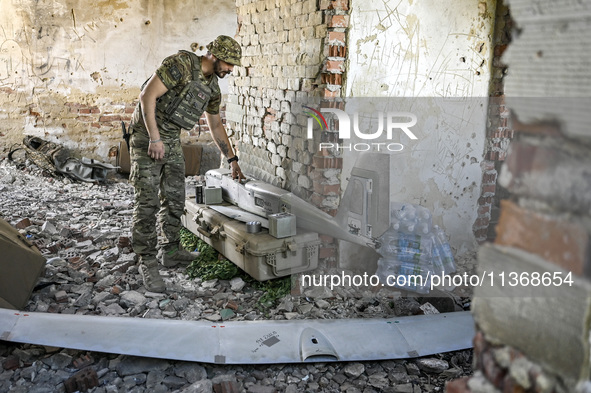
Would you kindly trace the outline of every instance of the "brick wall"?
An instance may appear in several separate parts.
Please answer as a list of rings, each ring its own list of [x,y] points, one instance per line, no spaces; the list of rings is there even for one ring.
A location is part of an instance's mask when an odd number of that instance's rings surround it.
[[[475,237],[479,243],[494,239],[495,235],[494,228],[499,220],[499,201],[507,196],[505,191],[497,185],[497,176],[501,166],[506,157],[508,146],[513,137],[513,131],[509,122],[510,110],[505,106],[504,78],[508,69],[501,58],[511,40],[512,22],[509,9],[503,2],[498,2],[496,12],[493,42],[494,50],[492,64],[490,86],[490,98],[488,112],[487,136],[485,158],[482,163],[483,173],[481,196],[479,200],[478,217],[473,226]]]
[[[341,87],[344,82],[347,51],[346,32],[348,25],[348,0],[308,0],[300,1],[278,0],[237,0],[238,25],[237,39],[243,49],[242,67],[235,67],[235,76],[229,86],[229,101],[227,107],[228,128],[235,143],[243,170],[254,177],[284,188],[331,214],[335,214],[340,199],[340,174],[343,159],[318,154],[316,141],[307,139],[306,131],[308,116],[299,113],[299,108],[315,100],[321,105],[332,105],[323,100],[333,100],[341,96]],[[323,238],[324,245],[320,255],[332,263],[336,260],[336,248],[332,239]],[[330,134],[320,138],[334,138]]]
[[[307,176],[312,162],[312,153],[305,138],[305,118],[299,118],[291,112],[296,100],[304,100],[318,90],[321,58],[326,28],[321,11],[317,8],[316,1],[263,1],[237,0],[238,30],[236,38],[243,50],[242,67],[235,67],[235,76],[230,83],[227,110],[228,127],[233,136],[243,170],[255,177],[273,184],[297,190],[299,196],[306,196],[311,184]]]
[[[23,106],[21,94],[9,88],[2,88],[2,94],[7,94],[8,100],[3,106],[4,111],[10,114],[7,121],[17,112],[21,124],[25,120],[24,135],[36,135],[44,139],[59,143],[73,150],[75,154],[114,163],[118,144],[122,141],[121,120],[128,126],[137,101],[133,99],[117,101],[109,99],[109,93],[100,99],[90,95],[85,97],[73,96],[58,102],[55,97],[40,96],[35,101]],[[201,134],[198,126],[181,134],[182,143],[199,143],[203,145],[203,160],[201,168],[204,170],[219,167],[220,161],[219,152],[213,144],[205,117],[200,118]],[[0,131],[0,137],[6,137],[4,143],[0,143],[0,159],[6,155],[13,144],[22,142],[23,134],[21,125],[18,133],[4,129]],[[221,107],[220,114],[225,125],[225,106]]]
[[[346,56],[345,33],[348,23],[347,2],[341,1],[287,1],[264,1],[245,0],[236,2],[239,26],[237,38],[243,49],[243,66],[235,69],[235,76],[230,84],[230,99],[228,105],[228,124],[240,153],[244,153],[241,158],[242,168],[254,176],[291,190],[307,200],[319,186],[312,173],[316,169],[326,169],[328,164],[321,158],[315,157],[316,149],[312,142],[306,139],[307,115],[296,115],[296,107],[319,97],[331,98],[340,96],[344,73],[344,64]]]
[[[495,243],[482,246],[479,252],[478,274],[498,279],[493,283],[489,280],[475,288],[472,310],[477,326],[477,333],[474,339],[474,377],[448,383],[447,392],[584,392],[590,389],[591,275],[591,144],[590,117],[591,77],[587,69],[591,54],[586,48],[591,47],[591,1],[572,3],[541,0],[533,8],[528,0],[512,0],[508,3],[518,31],[503,57],[508,67],[503,105],[511,110],[510,120],[514,137],[503,159],[497,182],[509,195],[500,205],[500,215]],[[519,279],[511,285],[500,281],[501,273],[507,277],[513,273]],[[490,148],[491,158],[496,152],[494,143]]]

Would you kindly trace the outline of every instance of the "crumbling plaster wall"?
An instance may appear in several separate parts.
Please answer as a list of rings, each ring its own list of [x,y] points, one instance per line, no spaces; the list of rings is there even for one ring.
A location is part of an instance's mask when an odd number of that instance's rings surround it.
[[[450,243],[459,255],[476,248],[472,225],[478,217],[478,200],[481,194],[486,128],[487,102],[491,72],[492,44],[496,0],[478,1],[471,0],[426,2],[407,0],[394,3],[373,0],[352,2],[348,40],[349,52],[345,96],[360,98],[360,111],[367,111],[367,117],[377,117],[371,112],[374,102],[378,108],[386,97],[409,97],[407,109],[418,117],[418,123],[413,129],[419,139],[413,140],[395,134],[393,141],[403,143],[403,151],[393,153],[395,158],[390,169],[393,188],[391,200],[415,203],[428,207],[433,213],[435,223],[443,226],[450,238]],[[343,150],[343,190],[357,153]],[[375,120],[367,127],[375,131]],[[352,139],[351,143],[364,141]]]
[[[165,1],[126,1],[108,0],[90,3],[78,0],[46,0],[34,1],[0,0],[0,117],[1,121],[0,134],[4,147],[22,140],[23,134],[36,135],[77,149],[86,155],[102,158],[107,156],[110,148],[120,141],[120,120],[129,120],[139,93],[139,86],[152,74],[163,58],[182,49],[188,50],[195,49],[201,55],[204,46],[219,34],[234,35],[236,31],[236,11],[234,1],[193,1],[183,0]],[[186,134],[187,139],[197,139]]]

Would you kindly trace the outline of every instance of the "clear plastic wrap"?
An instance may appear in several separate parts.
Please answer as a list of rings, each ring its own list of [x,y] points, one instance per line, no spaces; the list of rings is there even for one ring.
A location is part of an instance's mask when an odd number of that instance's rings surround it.
[[[422,293],[428,293],[430,287],[429,276],[435,274],[450,274],[456,271],[453,254],[448,242],[444,231],[438,226],[433,224],[432,215],[428,208],[410,203],[392,202],[390,206],[391,227],[378,238],[379,246],[377,250],[382,256],[378,262],[377,274],[384,285],[392,286],[411,291]],[[391,280],[387,284],[386,280]]]

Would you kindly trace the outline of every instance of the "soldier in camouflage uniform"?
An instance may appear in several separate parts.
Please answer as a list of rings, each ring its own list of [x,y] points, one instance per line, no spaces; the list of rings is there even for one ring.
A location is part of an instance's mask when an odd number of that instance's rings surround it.
[[[146,289],[156,292],[164,292],[165,284],[159,273],[158,260],[165,266],[190,263],[196,257],[195,253],[190,253],[179,246],[180,218],[184,211],[185,193],[185,166],[180,137],[181,128],[191,129],[204,111],[211,132],[218,147],[228,160],[234,178],[244,178],[238,163],[238,158],[233,152],[219,114],[221,95],[217,80],[232,72],[234,65],[240,66],[241,49],[238,43],[228,36],[220,36],[207,45],[208,53],[199,57],[193,53],[182,51],[165,59],[155,73],[146,83],[140,95],[139,103],[134,112],[130,128],[132,133],[130,141],[131,170],[130,180],[135,189],[135,201],[132,233],[133,249],[139,257],[140,269]],[[156,251],[158,245],[157,218],[162,239],[158,255]]]

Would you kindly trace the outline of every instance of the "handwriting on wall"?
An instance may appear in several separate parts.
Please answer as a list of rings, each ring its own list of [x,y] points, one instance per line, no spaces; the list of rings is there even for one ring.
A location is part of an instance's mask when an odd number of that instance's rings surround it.
[[[447,5],[430,4],[428,9],[419,4],[398,2],[393,6],[391,2],[375,0],[372,3],[375,8],[369,6],[353,11],[353,17],[358,28],[351,32],[352,40],[357,46],[351,62],[350,83],[355,94],[367,96],[414,96],[469,97],[480,94],[488,79],[488,70],[489,46],[485,43],[488,39],[488,30],[481,27],[486,24],[475,6],[472,11],[472,17],[466,17],[461,8],[466,4],[458,4],[456,9]],[[450,14],[445,20],[451,23],[441,23],[441,15]]]
[[[103,20],[100,16],[83,23],[77,21],[73,9],[69,12],[63,11],[60,15],[53,9],[36,10],[34,14],[4,24],[0,32],[0,86],[14,89],[69,84],[76,78],[87,77],[91,74],[84,69],[84,53],[87,48],[98,44],[103,29],[110,23]],[[32,10],[21,9],[17,14],[24,15]]]

